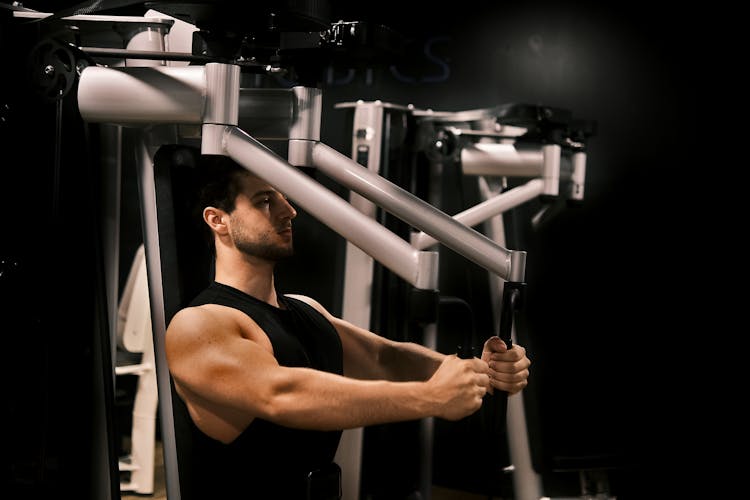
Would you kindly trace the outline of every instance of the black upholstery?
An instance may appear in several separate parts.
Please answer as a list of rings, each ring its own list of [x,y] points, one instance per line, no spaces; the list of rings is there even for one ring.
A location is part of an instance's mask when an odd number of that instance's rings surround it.
[[[178,310],[186,306],[198,292],[208,284],[213,277],[212,255],[202,233],[200,214],[196,211],[198,168],[201,158],[198,148],[181,145],[163,145],[154,157],[154,169],[159,239],[165,319],[167,325]],[[182,437],[176,439],[176,452],[178,465],[181,500],[191,499],[189,466],[184,466],[192,455],[192,443],[183,437],[189,435],[185,430],[189,424],[184,418],[185,411],[173,411],[175,434]],[[173,382],[170,377],[171,394],[173,409],[184,404],[175,391]]]
[[[202,234],[200,214],[196,212],[198,166],[200,161],[200,151],[193,147],[178,145],[163,145],[154,157],[155,186],[157,205],[157,214],[166,323],[168,323],[177,311],[187,305],[194,296],[209,283],[213,276],[211,252]]]

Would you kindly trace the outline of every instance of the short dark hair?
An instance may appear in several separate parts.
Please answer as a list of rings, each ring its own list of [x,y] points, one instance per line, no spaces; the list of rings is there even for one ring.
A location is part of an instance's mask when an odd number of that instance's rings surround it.
[[[201,212],[206,206],[213,206],[228,212],[234,211],[236,197],[240,194],[242,188],[240,181],[241,177],[249,172],[229,157],[218,155],[204,155],[201,162],[199,177],[199,204]]]
[[[203,210],[210,205],[230,213],[234,210],[237,196],[241,193],[242,189],[241,181],[242,177],[250,174],[247,170],[230,158],[222,155],[202,155],[198,171],[198,195],[196,207],[196,216],[213,251],[214,247],[213,234],[202,219]]]

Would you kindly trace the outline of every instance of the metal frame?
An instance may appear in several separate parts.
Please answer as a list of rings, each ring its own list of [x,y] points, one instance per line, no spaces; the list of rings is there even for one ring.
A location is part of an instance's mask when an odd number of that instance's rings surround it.
[[[269,110],[283,115],[290,112],[289,161],[285,160],[239,127],[241,91],[239,85],[239,66],[210,62],[204,66],[116,68],[88,67],[81,72],[78,92],[79,110],[87,122],[150,127],[140,147],[139,169],[144,236],[151,297],[159,394],[170,394],[170,385],[164,346],[165,322],[153,172],[153,157],[159,144],[173,142],[174,137],[160,138],[161,133],[171,134],[172,128],[157,125],[201,125],[201,153],[226,155],[287,194],[295,203],[417,288],[433,290],[436,286],[437,253],[418,250],[359,211],[337,195],[298,171],[295,167],[310,163],[346,186],[450,247],[460,254],[507,280],[523,281],[526,252],[508,250],[388,181],[319,141],[320,90],[298,87],[292,90],[289,100],[280,98],[281,106]],[[169,499],[179,499],[171,400],[161,397],[160,407]],[[250,103],[263,101],[263,91],[259,91],[259,101],[252,100],[252,88],[243,93]]]
[[[126,68],[91,66],[81,69],[78,91],[79,111],[86,122],[143,128],[136,153],[159,393],[171,394],[164,344],[166,329],[153,167],[155,151],[163,144],[179,142],[181,133],[193,126],[200,126],[202,153],[226,155],[289,195],[291,199],[350,242],[415,287],[422,289],[436,289],[438,253],[424,250],[439,241],[504,281],[520,282],[524,281],[526,252],[509,250],[470,227],[541,194],[557,195],[560,147],[551,143],[542,147],[542,151],[523,155],[503,144],[478,144],[464,148],[462,161],[468,174],[483,175],[485,168],[496,173],[498,165],[541,177],[452,218],[320,141],[320,90],[301,87],[285,90],[239,89],[239,66],[216,63],[185,67],[166,67],[157,59],[148,59],[149,53],[162,51],[167,58],[162,38],[173,22],[160,18],[128,18],[116,16],[72,16],[63,20],[80,27],[111,30],[112,23],[134,23],[128,48],[116,54],[134,56]],[[165,457],[167,492],[170,500],[180,499],[171,404],[171,398],[159,397]],[[356,208],[355,195],[378,205],[421,231],[408,244]],[[352,205],[293,168],[304,165],[316,167],[352,191]],[[582,196],[586,154],[574,154],[573,196]],[[263,138],[289,140],[289,160],[283,160],[261,142]],[[42,18],[50,14],[14,12],[15,17]],[[455,116],[424,113],[423,118],[439,120]],[[119,150],[120,128],[109,128]],[[118,245],[105,241],[116,261]],[[471,136],[471,131],[454,129],[453,134]],[[151,31],[156,30],[160,36],[153,39]],[[116,304],[110,296],[110,310]],[[259,131],[251,136],[245,130]]]
[[[492,108],[457,112],[443,112],[425,111],[390,103],[358,101],[338,104],[338,108],[354,108],[354,155],[359,142],[366,142],[365,148],[376,147],[364,139],[372,132],[382,130],[383,108],[398,108],[406,110],[418,119],[416,126],[433,127],[436,144],[421,145],[428,151],[430,147],[445,148],[445,140],[452,139],[454,151],[444,151],[443,157],[453,156],[460,165],[463,174],[476,176],[482,201],[476,205],[453,216],[454,221],[472,227],[486,222],[485,231],[496,244],[505,246],[505,230],[501,214],[540,196],[558,197],[560,181],[568,181],[571,188],[563,195],[572,200],[583,200],[586,154],[579,143],[567,160],[569,169],[562,170],[562,147],[557,144],[517,147],[516,138],[526,133],[526,129],[502,124]],[[541,477],[533,470],[523,398],[509,398],[507,411],[508,445],[512,464],[509,468],[513,474],[516,500],[537,500],[543,496]],[[496,324],[500,321],[504,283],[499,274],[486,267],[490,272],[490,291],[492,295],[493,313]],[[442,242],[423,231],[411,233],[411,243],[414,248],[425,249]],[[503,185],[491,187],[486,177],[497,179],[512,177],[532,178],[522,185],[505,190]],[[439,195],[433,192],[428,199],[439,207]],[[429,482],[421,488],[423,497],[429,498]],[[428,430],[422,438],[431,439],[431,421],[426,424]],[[430,447],[424,443],[423,448],[428,451],[427,467],[431,462]],[[331,171],[342,179],[344,169]],[[443,158],[432,155],[431,160],[439,163]],[[423,471],[422,476],[429,481],[430,473]],[[377,172],[377,166],[370,165],[370,170]],[[367,117],[369,121],[362,120],[359,115]],[[515,343],[515,331],[511,332]]]

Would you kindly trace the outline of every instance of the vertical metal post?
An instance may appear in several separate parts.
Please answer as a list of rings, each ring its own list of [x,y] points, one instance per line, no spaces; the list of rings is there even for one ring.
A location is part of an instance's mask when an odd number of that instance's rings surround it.
[[[163,447],[167,498],[171,500],[180,500],[180,493],[174,422],[171,394],[171,386],[165,350],[166,321],[161,264],[154,170],[154,162],[155,148],[151,144],[158,145],[175,142],[176,138],[167,134],[167,129],[152,129],[148,134],[142,133],[136,146],[138,183],[141,206],[142,227],[147,269],[149,294],[154,342],[154,349],[159,399],[159,413],[161,421],[161,435]],[[158,137],[159,133],[164,133],[165,137]]]
[[[342,307],[342,318],[365,329],[370,329],[374,259],[347,240],[346,245],[344,285]],[[355,107],[353,122],[352,145],[352,158],[363,166],[376,173],[380,172],[383,108],[373,103],[362,104]],[[342,468],[342,480],[343,500],[355,500],[359,498],[360,492],[363,428],[345,430],[335,459]],[[376,210],[376,205],[355,192],[350,192],[350,205],[374,220]]]
[[[542,485],[540,476],[533,469],[531,458],[522,393],[508,397],[506,424],[507,428],[508,444],[513,474],[514,494],[516,500],[539,500],[542,496]],[[489,273],[490,286],[495,324],[499,324],[500,314],[499,306],[503,297],[504,281],[493,273]],[[488,236],[500,245],[505,246],[505,232],[502,214],[493,217],[486,222],[486,229]],[[481,176],[478,179],[480,195],[483,200],[487,200],[499,194],[499,189],[493,190],[485,178]]]

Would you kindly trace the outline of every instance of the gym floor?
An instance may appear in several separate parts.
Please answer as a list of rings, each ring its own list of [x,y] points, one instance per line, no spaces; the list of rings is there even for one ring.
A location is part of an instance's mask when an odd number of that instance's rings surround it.
[[[152,495],[135,494],[128,492],[122,492],[121,497],[122,500],[142,500],[145,498],[156,500],[167,500],[164,467],[164,460],[161,440],[157,440],[155,444],[155,450],[154,465],[155,469],[154,474],[154,491]]]
[[[157,440],[155,448],[155,462],[154,491],[152,495],[146,495],[123,492],[121,496],[121,500],[142,500],[146,499],[159,500],[167,500],[162,445],[161,441]],[[491,500],[484,496],[440,487],[433,487],[432,496],[432,500]],[[498,498],[494,500],[502,500]]]

